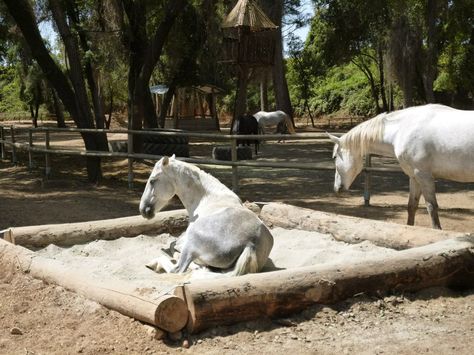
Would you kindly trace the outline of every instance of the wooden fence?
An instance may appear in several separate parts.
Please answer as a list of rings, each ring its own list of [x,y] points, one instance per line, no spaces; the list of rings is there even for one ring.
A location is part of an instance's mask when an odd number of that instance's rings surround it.
[[[278,140],[284,139],[288,141],[295,140],[328,140],[325,133],[316,133],[285,135],[276,134],[272,135],[235,135],[208,133],[186,132],[150,131],[142,130],[104,129],[58,128],[47,127],[27,128],[0,125],[0,147],[1,159],[5,160],[10,153],[12,163],[17,164],[17,150],[22,150],[28,152],[29,160],[29,167],[33,168],[33,153],[43,153],[45,158],[45,174],[47,178],[51,173],[51,154],[78,156],[91,156],[107,158],[128,158],[128,186],[132,189],[134,181],[133,162],[137,160],[158,160],[162,156],[133,152],[133,139],[135,135],[149,135],[196,138],[213,142],[222,141],[230,141],[231,153],[231,161],[226,161],[213,159],[179,158],[184,161],[200,165],[230,166],[232,170],[232,191],[239,192],[239,180],[238,167],[273,168],[334,171],[334,167],[320,162],[303,163],[295,162],[277,162],[237,160],[237,140],[248,139],[263,141]],[[71,132],[80,133],[88,133],[125,134],[128,138],[128,152],[94,151],[82,149],[57,149],[50,146],[52,132],[61,133]],[[366,156],[363,172],[365,177],[364,190],[364,201],[367,206],[370,202],[370,181],[372,172],[385,173],[401,172],[400,168],[380,167],[374,167],[371,163],[371,156]],[[18,133],[28,133],[28,142],[19,142],[17,139]],[[44,144],[39,145],[34,142],[35,136],[39,134],[44,135]],[[7,148],[9,146],[9,154]]]

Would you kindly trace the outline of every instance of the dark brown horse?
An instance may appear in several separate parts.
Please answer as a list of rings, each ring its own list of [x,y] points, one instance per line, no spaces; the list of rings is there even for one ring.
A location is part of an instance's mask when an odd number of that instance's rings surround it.
[[[232,131],[234,134],[241,135],[253,135],[251,134],[259,135],[259,128],[258,123],[255,117],[249,114],[245,114],[240,116],[235,120],[234,125]],[[255,153],[257,156],[259,145],[259,140],[244,139],[242,140],[237,140],[237,145],[246,145],[248,146],[254,143],[255,147]]]

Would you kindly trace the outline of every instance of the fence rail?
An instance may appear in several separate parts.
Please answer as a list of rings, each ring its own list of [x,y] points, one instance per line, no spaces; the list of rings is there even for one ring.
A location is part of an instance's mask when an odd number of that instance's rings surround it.
[[[60,155],[100,157],[107,158],[121,158],[128,159],[128,187],[133,187],[134,180],[133,165],[134,160],[158,160],[163,156],[133,152],[133,136],[138,135],[148,135],[182,137],[190,137],[212,141],[229,141],[231,148],[231,161],[211,159],[179,157],[179,159],[191,163],[205,165],[228,166],[232,167],[232,189],[238,193],[239,185],[238,167],[271,168],[333,171],[335,167],[319,162],[304,163],[298,162],[281,162],[259,161],[237,160],[237,140],[248,139],[263,141],[278,140],[284,139],[285,141],[298,140],[327,140],[326,133],[313,133],[286,135],[277,134],[271,135],[240,135],[188,132],[175,132],[156,130],[151,131],[145,130],[103,129],[75,128],[60,128],[46,127],[30,128],[0,125],[0,143],[1,159],[7,159],[7,145],[10,149],[12,163],[17,163],[17,150],[28,151],[29,167],[33,168],[33,158],[32,153],[41,153],[45,155],[45,174],[48,178],[51,174],[51,154]],[[82,149],[59,149],[50,147],[50,135],[53,132],[124,134],[128,137],[128,152],[94,151]],[[385,173],[394,173],[401,172],[400,168],[382,167],[373,167],[371,163],[371,157],[367,156],[363,170],[365,176],[364,191],[364,201],[367,206],[370,202],[370,181],[372,172]],[[34,144],[35,134],[44,133],[44,142],[39,146]],[[21,143],[16,140],[19,133],[28,134],[28,142]]]

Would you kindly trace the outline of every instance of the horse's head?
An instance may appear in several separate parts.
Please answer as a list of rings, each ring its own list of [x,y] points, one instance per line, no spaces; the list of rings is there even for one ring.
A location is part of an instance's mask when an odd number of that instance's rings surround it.
[[[139,208],[141,215],[145,218],[150,219],[154,217],[156,211],[160,211],[175,194],[176,192],[176,188],[173,179],[169,174],[170,164],[175,158],[174,154],[171,158],[164,157],[156,163],[148,180],[141,198]]]
[[[347,190],[349,189],[352,183],[360,172],[362,171],[363,165],[363,158],[359,154],[355,154],[349,149],[345,148],[342,139],[328,133],[327,134],[334,144],[333,155],[333,159],[335,159],[335,164],[336,168],[334,186],[334,191],[339,192],[342,187]]]

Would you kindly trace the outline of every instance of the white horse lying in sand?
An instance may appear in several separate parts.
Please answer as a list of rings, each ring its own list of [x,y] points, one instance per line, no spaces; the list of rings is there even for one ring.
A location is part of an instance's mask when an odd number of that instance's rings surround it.
[[[189,213],[189,226],[176,243],[176,249],[182,252],[176,265],[163,259],[163,255],[147,265],[155,271],[161,267],[172,273],[184,273],[192,262],[202,266],[218,269],[232,276],[258,272],[264,267],[273,246],[273,238],[269,230],[259,218],[242,204],[238,196],[215,178],[191,164],[177,160],[174,155],[170,158],[165,157],[157,162],[148,180],[140,202],[140,213],[147,219],[153,218],[155,213],[164,207],[174,195],[178,196]]]
[[[363,167],[363,156],[367,154],[375,154],[397,158],[402,169],[410,177],[410,189],[408,205],[408,225],[414,225],[416,211],[419,203],[420,195],[423,194],[432,223],[433,228],[441,229],[438,213],[438,205],[435,194],[435,178],[439,178],[461,182],[474,182],[474,111],[463,111],[440,105],[430,104],[423,106],[413,107],[386,114],[381,114],[370,120],[363,122],[339,138],[329,134],[331,141],[335,143],[333,154],[335,159],[336,171],[334,188],[337,193],[342,187],[348,189]]]

